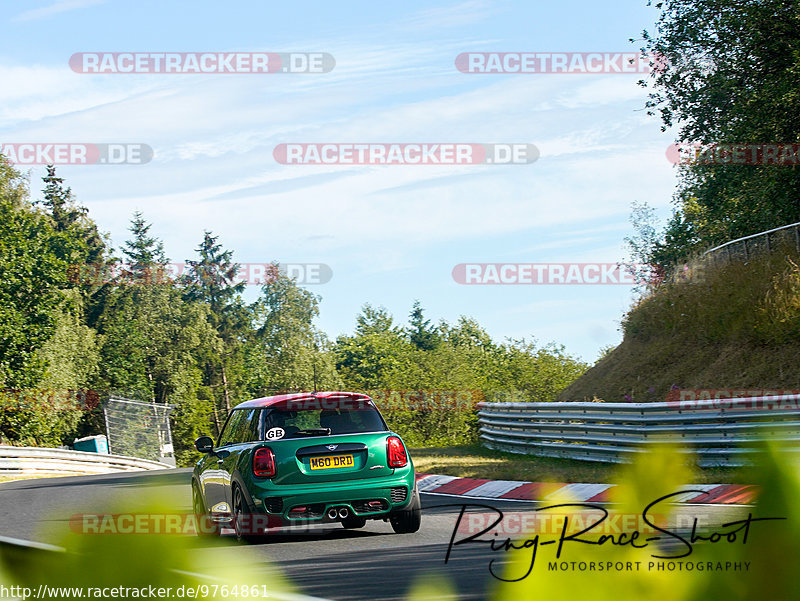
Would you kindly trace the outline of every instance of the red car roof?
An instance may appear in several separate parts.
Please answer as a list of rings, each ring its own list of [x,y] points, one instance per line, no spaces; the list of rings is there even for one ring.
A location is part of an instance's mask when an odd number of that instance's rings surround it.
[[[359,393],[335,391],[325,391],[323,392],[307,392],[284,394],[254,399],[238,404],[235,409],[263,407],[269,407],[282,402],[304,399],[341,399],[370,400],[369,396]]]

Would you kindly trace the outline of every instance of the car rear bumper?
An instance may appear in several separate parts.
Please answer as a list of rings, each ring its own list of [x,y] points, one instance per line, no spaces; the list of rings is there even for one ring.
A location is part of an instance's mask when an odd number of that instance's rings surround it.
[[[367,481],[363,480],[321,483],[312,485],[272,486],[259,484],[250,489],[251,506],[254,511],[279,518],[282,523],[287,525],[314,522],[337,522],[326,515],[331,508],[347,508],[349,515],[369,519],[381,519],[393,511],[404,508],[411,502],[415,481],[413,469],[403,473]],[[296,511],[303,506],[305,511]]]

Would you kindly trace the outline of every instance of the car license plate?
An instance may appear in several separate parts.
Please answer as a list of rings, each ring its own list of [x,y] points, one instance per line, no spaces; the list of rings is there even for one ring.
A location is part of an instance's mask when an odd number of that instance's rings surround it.
[[[336,456],[312,457],[310,459],[310,469],[315,470],[330,469],[348,467],[354,467],[354,460],[353,455],[338,455]]]

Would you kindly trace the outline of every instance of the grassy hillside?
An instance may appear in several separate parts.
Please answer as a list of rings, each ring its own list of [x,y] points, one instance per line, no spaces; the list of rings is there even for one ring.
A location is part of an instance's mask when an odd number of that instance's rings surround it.
[[[800,389],[800,256],[795,248],[787,246],[778,251],[744,262],[693,269],[693,277],[683,282],[663,285],[635,305],[623,319],[624,341],[560,394],[557,400],[570,401],[600,399],[610,402],[646,402],[666,400],[668,393],[675,389]]]

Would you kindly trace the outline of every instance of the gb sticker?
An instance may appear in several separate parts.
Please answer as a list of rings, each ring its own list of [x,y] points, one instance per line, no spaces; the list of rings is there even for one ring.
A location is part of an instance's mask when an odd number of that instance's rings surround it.
[[[266,432],[266,440],[275,440],[283,438],[285,435],[285,430],[280,427],[273,427]]]

